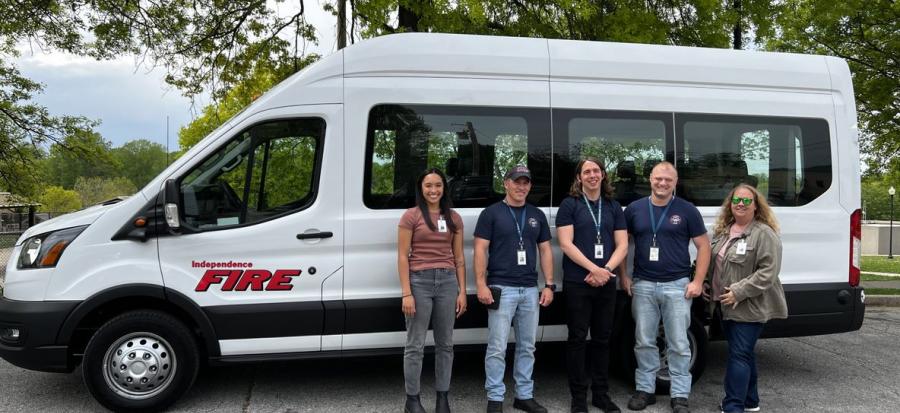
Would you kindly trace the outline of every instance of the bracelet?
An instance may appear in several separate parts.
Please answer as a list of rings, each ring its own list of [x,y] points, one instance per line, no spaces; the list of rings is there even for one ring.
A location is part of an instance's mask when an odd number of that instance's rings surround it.
[[[413,295],[411,292],[410,294],[402,295],[401,299],[402,298],[404,298],[409,297]]]

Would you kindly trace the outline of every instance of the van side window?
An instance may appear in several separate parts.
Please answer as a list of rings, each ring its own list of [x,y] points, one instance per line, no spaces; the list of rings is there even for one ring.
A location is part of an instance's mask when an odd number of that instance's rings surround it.
[[[188,173],[181,181],[184,222],[191,227],[202,230],[248,224],[266,220],[303,209],[312,203],[315,197],[317,172],[321,157],[321,141],[324,137],[325,123],[320,119],[299,119],[269,122],[253,126],[239,135]]]
[[[745,183],[757,187],[774,206],[797,206],[807,204],[830,188],[832,178],[831,155],[827,121],[819,119],[677,114],[676,122],[679,140],[679,195],[699,206],[717,206],[737,183]]]
[[[448,176],[447,189],[455,207],[484,207],[504,197],[503,176],[508,169],[519,164],[526,164],[531,169],[534,181],[528,201],[536,205],[549,205],[550,179],[550,156],[549,111],[545,109],[410,105],[378,105],[371,110],[369,118],[364,193],[364,203],[371,209],[409,208],[415,204],[415,181],[422,171],[431,168],[439,168]]]
[[[635,200],[650,194],[649,175],[652,168],[659,162],[673,159],[667,144],[672,141],[672,113],[660,113],[615,111],[598,111],[553,109],[555,146],[559,161],[555,168],[556,174],[553,201],[554,206],[558,206],[567,195],[575,176],[575,167],[580,160],[586,157],[598,159],[605,164],[609,180],[614,189],[615,197],[623,207]]]

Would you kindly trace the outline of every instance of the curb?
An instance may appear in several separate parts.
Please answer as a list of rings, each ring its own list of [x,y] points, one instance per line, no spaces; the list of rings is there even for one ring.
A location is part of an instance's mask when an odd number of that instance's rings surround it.
[[[888,307],[900,307],[900,295],[866,295],[865,300],[865,306]]]

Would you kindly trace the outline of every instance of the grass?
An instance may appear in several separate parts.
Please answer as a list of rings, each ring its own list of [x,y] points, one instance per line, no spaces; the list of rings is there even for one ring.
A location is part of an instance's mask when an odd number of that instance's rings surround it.
[[[893,273],[900,274],[900,256],[890,259],[885,256],[863,256],[861,259],[861,270],[864,272],[874,272]]]
[[[867,295],[900,295],[900,289],[886,288],[866,288],[865,291]]]
[[[861,281],[900,281],[900,275],[896,276],[889,276],[873,274],[865,273],[861,273]]]

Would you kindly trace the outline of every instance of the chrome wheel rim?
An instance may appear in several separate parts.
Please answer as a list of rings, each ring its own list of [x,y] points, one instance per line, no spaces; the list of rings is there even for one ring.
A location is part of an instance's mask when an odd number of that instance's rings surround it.
[[[102,369],[104,378],[109,388],[122,397],[132,400],[142,400],[150,398],[165,390],[172,382],[172,378],[177,370],[176,358],[171,345],[164,339],[156,334],[145,332],[136,332],[124,336],[113,343],[105,353]]]

